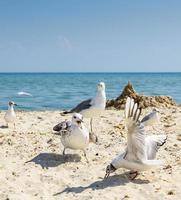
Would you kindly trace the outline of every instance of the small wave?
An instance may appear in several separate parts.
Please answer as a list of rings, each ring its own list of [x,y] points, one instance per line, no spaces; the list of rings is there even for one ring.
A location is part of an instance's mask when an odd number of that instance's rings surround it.
[[[32,96],[30,97],[34,96],[32,94],[27,92],[22,91],[17,93],[19,96]]]

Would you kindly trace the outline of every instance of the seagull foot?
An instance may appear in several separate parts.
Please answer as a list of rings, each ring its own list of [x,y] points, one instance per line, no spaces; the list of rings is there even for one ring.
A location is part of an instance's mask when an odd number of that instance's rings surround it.
[[[130,177],[129,175],[130,180],[134,180],[139,174],[138,171],[132,171],[129,173]]]

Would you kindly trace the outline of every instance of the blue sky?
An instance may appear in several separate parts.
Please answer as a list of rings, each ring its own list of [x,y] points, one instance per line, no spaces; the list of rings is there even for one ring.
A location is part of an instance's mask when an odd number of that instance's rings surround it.
[[[154,71],[181,71],[181,1],[177,0],[154,0],[150,1],[146,0],[52,0],[0,0],[0,72],[29,72],[33,71],[46,72],[52,71],[53,72],[106,71],[123,72]]]

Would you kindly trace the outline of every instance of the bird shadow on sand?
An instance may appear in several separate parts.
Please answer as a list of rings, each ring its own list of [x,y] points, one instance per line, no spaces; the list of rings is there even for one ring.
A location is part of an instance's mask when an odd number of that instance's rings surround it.
[[[67,162],[78,162],[82,159],[81,158],[78,154],[68,154],[64,155],[52,153],[41,153],[35,157],[29,161],[28,161],[25,163],[34,162],[36,164],[38,164],[43,168],[49,169],[47,168],[51,167],[56,167]]]
[[[147,184],[150,182],[147,180],[136,179],[132,181],[131,181],[125,176],[128,174],[124,173],[120,175],[118,175],[110,176],[109,178],[96,181],[87,186],[83,187],[84,186],[72,187],[68,187],[64,189],[64,190],[53,195],[54,196],[60,195],[64,193],[81,193],[86,190],[88,189],[97,190],[101,190],[110,187],[114,187],[122,185],[122,186],[128,184],[126,183],[132,182],[136,184]]]

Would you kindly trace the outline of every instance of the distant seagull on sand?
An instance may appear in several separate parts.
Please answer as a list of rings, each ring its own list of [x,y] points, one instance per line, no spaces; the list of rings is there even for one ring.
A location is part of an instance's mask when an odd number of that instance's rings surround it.
[[[105,178],[109,177],[110,174],[119,168],[125,168],[131,170],[130,174],[132,180],[136,178],[136,177],[140,171],[145,171],[158,166],[162,164],[163,163],[159,160],[155,160],[156,154],[159,148],[160,147],[166,142],[167,136],[165,135],[158,135],[146,136],[145,133],[143,124],[139,123],[139,118],[141,114],[141,110],[138,106],[138,104],[134,102],[134,100],[128,97],[126,102],[125,111],[126,122],[127,130],[127,147],[125,152],[118,156],[112,161],[110,165],[107,165]]]
[[[154,108],[151,113],[147,114],[141,121],[141,123],[145,126],[152,126],[154,130],[154,125],[158,124],[160,121],[159,116],[158,112],[159,113],[158,109]]]
[[[16,116],[14,109],[15,108],[13,107],[18,105],[16,104],[12,101],[11,100],[8,104],[8,109],[6,113],[5,114],[4,118],[7,124],[7,128],[9,124],[9,123],[13,123],[14,124],[14,128],[15,128],[15,124]]]
[[[88,146],[90,141],[95,143],[98,141],[97,136],[92,133],[92,132],[90,133],[86,127],[84,125],[83,121],[83,117],[81,114],[77,113],[75,113],[72,118],[72,121],[64,121],[56,125],[53,129],[55,131],[59,132],[61,136],[61,141],[64,147],[63,154],[64,155],[65,155],[65,151],[67,148],[75,150],[81,150],[83,151],[87,161],[88,161],[87,157],[86,156],[86,149]]]
[[[100,82],[97,87],[97,94],[94,98],[86,100],[77,105],[77,106],[69,111],[65,111],[64,114],[71,113],[75,113],[73,112],[80,113],[86,118],[91,118],[90,122],[91,130],[92,132],[92,121],[94,117],[99,116],[101,115],[102,111],[106,110],[105,109],[106,103],[105,83],[104,82]]]

